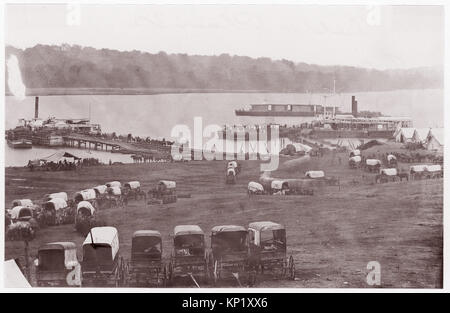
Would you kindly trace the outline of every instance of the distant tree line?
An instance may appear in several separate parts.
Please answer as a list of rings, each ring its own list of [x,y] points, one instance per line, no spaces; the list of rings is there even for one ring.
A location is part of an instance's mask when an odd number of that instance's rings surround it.
[[[216,56],[207,56],[180,54],[169,54],[162,52],[154,54],[137,51],[121,51],[69,45],[54,46],[46,45],[38,45],[24,50],[6,46],[6,59],[13,53],[18,58],[24,82],[27,88],[139,88],[156,89],[161,88],[203,90],[288,92],[330,92],[333,88],[333,80],[336,80],[336,92],[373,91],[408,89],[443,88],[443,70],[439,68],[418,68],[402,70],[381,70],[344,66],[323,66],[297,63],[287,60],[273,60],[269,58],[252,58],[245,56],[231,56],[227,54]]]

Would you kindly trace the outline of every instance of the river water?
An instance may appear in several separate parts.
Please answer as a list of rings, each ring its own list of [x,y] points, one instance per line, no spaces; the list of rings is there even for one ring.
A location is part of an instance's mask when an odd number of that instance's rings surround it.
[[[170,139],[172,128],[176,125],[184,124],[193,130],[194,117],[202,117],[203,127],[212,124],[222,125],[238,123],[233,110],[243,108],[253,103],[294,103],[335,105],[340,107],[343,112],[351,112],[351,96],[355,95],[358,101],[358,110],[379,111],[386,115],[397,116],[407,116],[413,119],[414,127],[443,127],[443,90],[400,90],[399,91],[338,94],[326,97],[318,94],[274,93],[203,93],[147,95],[90,95],[40,96],[39,117],[76,118],[86,118],[90,115],[92,123],[100,123],[103,132],[115,132],[119,134],[131,134],[146,137]],[[31,119],[34,115],[34,97],[26,97],[23,101],[8,95],[5,102],[5,129],[16,127],[19,118]],[[47,156],[58,150],[34,147],[29,150],[17,150],[6,147],[5,166],[23,166],[31,159]],[[94,151],[92,153],[105,163],[110,161],[132,162],[130,156]],[[63,148],[67,151],[81,151]]]

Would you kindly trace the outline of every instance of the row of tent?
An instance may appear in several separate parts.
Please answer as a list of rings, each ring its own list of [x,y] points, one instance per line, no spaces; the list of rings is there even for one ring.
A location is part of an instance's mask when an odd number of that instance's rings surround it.
[[[442,152],[444,143],[444,128],[398,128],[394,133],[394,137],[397,142],[406,143],[413,143],[422,144],[428,150],[436,150]]]

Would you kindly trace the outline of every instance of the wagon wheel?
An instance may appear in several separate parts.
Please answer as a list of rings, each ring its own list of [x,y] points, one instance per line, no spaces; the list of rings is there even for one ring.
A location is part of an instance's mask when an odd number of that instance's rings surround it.
[[[170,261],[168,267],[168,272],[167,274],[168,282],[171,286],[173,283],[173,266],[172,261]]]
[[[257,281],[257,274],[256,269],[252,269],[252,271],[251,269],[248,275],[248,285],[251,287],[256,285]]]
[[[210,278],[209,261],[209,257],[208,255],[205,259],[204,268],[204,279],[205,283],[209,283],[208,282]]]
[[[119,268],[116,268],[114,275],[114,279],[115,287],[120,287],[120,279]]]
[[[213,274],[214,281],[214,285],[216,285],[220,275],[219,272],[219,263],[217,259],[214,263]]]
[[[128,284],[128,280],[129,266],[128,262],[123,262],[124,265],[123,266],[122,273],[121,286],[127,286]]]
[[[282,277],[286,277],[288,273],[287,274],[288,270],[288,260],[286,259],[284,259],[282,266]]]
[[[165,265],[163,265],[162,276],[162,283],[163,287],[165,287],[167,283],[167,270]]]
[[[289,279],[294,280],[295,278],[295,265],[294,260],[292,256],[292,254],[289,258]]]

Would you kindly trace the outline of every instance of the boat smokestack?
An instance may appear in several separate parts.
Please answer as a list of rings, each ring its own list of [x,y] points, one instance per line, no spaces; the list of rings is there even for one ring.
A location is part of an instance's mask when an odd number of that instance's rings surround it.
[[[39,114],[39,98],[37,95],[35,98],[35,114],[34,118],[37,119]]]
[[[358,115],[357,100],[356,102],[355,96],[352,96],[352,115],[355,117],[359,116]]]

